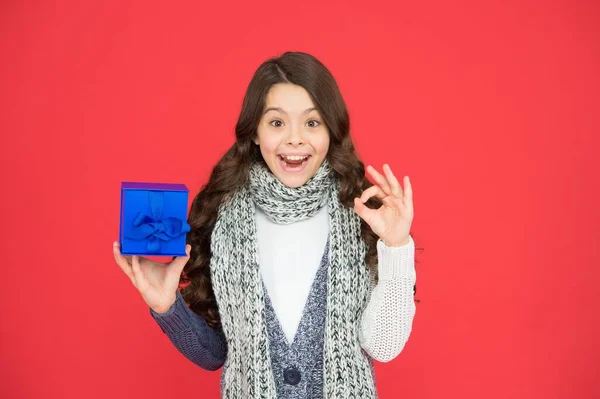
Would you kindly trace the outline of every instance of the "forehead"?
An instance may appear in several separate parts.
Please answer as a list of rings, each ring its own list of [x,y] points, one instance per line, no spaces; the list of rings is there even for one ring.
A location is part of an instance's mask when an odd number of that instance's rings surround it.
[[[315,106],[308,92],[303,87],[288,83],[283,83],[279,84],[276,84],[271,87],[266,96],[265,107],[278,107],[289,113],[302,113],[307,109],[315,107]]]

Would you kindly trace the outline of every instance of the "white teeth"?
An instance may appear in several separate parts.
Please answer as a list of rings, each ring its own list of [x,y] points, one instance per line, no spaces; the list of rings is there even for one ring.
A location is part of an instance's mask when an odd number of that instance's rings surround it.
[[[308,156],[284,156],[284,159],[292,161],[295,160],[304,160],[308,158]]]

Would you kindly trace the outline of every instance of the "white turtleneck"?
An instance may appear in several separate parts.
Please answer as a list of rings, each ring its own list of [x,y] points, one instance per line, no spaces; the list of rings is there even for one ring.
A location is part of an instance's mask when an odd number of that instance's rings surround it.
[[[273,223],[257,206],[256,215],[258,248],[260,271],[277,317],[289,344],[293,342],[308,296],[325,249],[329,230],[328,208],[324,206],[317,214],[308,219],[286,225]],[[403,348],[411,332],[416,307],[414,302],[413,287],[416,281],[416,273],[414,265],[414,242],[411,236],[408,244],[398,247],[388,247],[381,240],[377,241],[379,282],[372,290],[368,304],[363,314],[359,334],[361,345],[375,360],[386,362],[397,356]]]
[[[259,260],[261,274],[277,317],[290,345],[300,321],[314,278],[319,267],[326,246],[329,227],[329,220],[327,210],[327,206],[323,206],[313,217],[287,225],[273,223],[258,206],[256,216]]]

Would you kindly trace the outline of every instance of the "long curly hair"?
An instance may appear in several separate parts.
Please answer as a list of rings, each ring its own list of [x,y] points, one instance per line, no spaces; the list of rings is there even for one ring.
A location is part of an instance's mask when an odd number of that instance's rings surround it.
[[[335,173],[340,177],[340,187],[339,200],[344,206],[353,207],[353,199],[373,184],[365,177],[364,165],[358,158],[351,138],[348,111],[337,84],[329,70],[314,56],[301,52],[286,52],[280,56],[271,58],[260,65],[254,74],[247,88],[235,130],[236,141],[215,165],[208,181],[200,190],[193,200],[188,219],[191,229],[187,236],[187,241],[192,247],[189,259],[180,278],[181,294],[194,312],[203,317],[212,328],[220,327],[220,316],[212,287],[210,270],[211,248],[211,235],[217,219],[220,204],[230,198],[234,192],[248,181],[250,165],[254,162],[264,162],[259,148],[253,141],[257,134],[257,128],[264,110],[266,96],[272,85],[280,83],[289,83],[303,87],[309,94],[328,129],[330,137],[327,159]],[[376,243],[378,238],[363,220],[361,233],[367,247],[366,264],[377,274],[377,256]],[[382,205],[378,198],[373,197],[365,204],[372,209]]]

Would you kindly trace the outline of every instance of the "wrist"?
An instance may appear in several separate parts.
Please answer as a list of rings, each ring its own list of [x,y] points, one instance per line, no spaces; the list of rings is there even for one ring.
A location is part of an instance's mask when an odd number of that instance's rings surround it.
[[[411,238],[407,237],[403,239],[384,239],[382,240],[386,246],[391,247],[398,247],[406,245],[410,242],[410,239]]]
[[[160,306],[155,307],[151,308],[157,313],[160,314],[167,313],[173,306],[176,301],[176,296],[173,297],[173,298],[165,302],[165,304]]]

